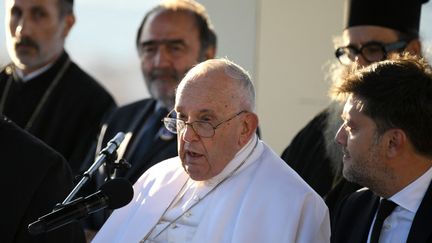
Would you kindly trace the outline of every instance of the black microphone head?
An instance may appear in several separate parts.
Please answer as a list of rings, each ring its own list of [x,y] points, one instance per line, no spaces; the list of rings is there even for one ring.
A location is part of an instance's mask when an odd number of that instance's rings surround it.
[[[109,198],[108,207],[110,209],[116,209],[124,206],[129,203],[132,199],[134,194],[133,189],[131,183],[127,180],[123,178],[116,178],[111,180],[110,180],[101,186],[100,191],[104,194]]]

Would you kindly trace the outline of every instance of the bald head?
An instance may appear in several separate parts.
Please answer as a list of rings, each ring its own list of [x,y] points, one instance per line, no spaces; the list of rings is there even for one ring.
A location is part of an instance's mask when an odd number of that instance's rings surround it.
[[[197,65],[189,71],[179,85],[177,92],[178,97],[178,93],[190,88],[196,90],[201,90],[202,95],[211,96],[215,101],[222,99],[241,110],[251,111],[255,111],[255,90],[249,74],[240,66],[226,59],[222,58],[223,59],[214,59],[208,60]]]
[[[183,130],[178,133],[179,154],[186,172],[195,180],[206,180],[220,173],[223,169],[234,157],[238,151],[250,141],[258,126],[258,119],[254,111],[255,95],[253,85],[249,76],[245,70],[232,62],[225,59],[213,59],[201,63],[191,69],[179,84],[176,94],[175,110],[177,114],[177,119],[187,124]],[[210,136],[203,135],[203,130],[209,131]]]

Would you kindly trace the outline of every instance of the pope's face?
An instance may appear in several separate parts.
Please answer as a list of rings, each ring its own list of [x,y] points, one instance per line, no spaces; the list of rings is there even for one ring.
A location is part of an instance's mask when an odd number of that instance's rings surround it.
[[[240,113],[239,96],[234,87],[233,82],[226,82],[227,78],[223,73],[215,71],[203,75],[200,75],[188,81],[183,80],[178,89],[175,108],[178,118],[189,123],[196,121],[205,121],[210,123],[214,126],[234,116],[234,118],[218,126],[213,137],[208,138],[199,136],[189,124],[184,131],[179,132],[178,137],[179,154],[184,168],[193,180],[208,180],[221,172],[225,167],[234,157],[244,144],[240,143],[240,135],[242,132],[242,123],[245,118],[244,112],[235,117],[235,114]]]

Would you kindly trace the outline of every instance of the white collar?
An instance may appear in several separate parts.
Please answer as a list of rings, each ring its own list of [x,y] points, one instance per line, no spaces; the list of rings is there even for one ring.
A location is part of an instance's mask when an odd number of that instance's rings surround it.
[[[393,195],[389,199],[397,204],[402,207],[412,212],[412,213],[416,213],[429,186],[431,182],[432,178],[432,166],[421,176],[400,191]]]
[[[16,69],[16,73],[19,78],[24,82],[26,82],[38,76],[49,69],[53,64],[55,62],[52,62],[26,75],[25,76],[21,69],[17,68]]]
[[[234,157],[225,167],[220,173],[213,177],[200,183],[199,184],[207,186],[212,186],[217,184],[232,173],[244,160],[249,158],[248,157],[254,151],[252,150],[256,147],[255,145],[258,141],[257,142],[258,139],[256,134],[254,134],[252,138],[238,151]],[[245,165],[242,166],[235,172],[238,173],[246,167]]]

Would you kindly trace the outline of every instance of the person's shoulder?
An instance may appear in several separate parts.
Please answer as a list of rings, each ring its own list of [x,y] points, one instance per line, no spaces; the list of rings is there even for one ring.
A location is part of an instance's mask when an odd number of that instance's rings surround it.
[[[112,112],[108,120],[108,123],[115,123],[119,121],[127,121],[127,123],[131,123],[134,119],[136,117],[140,117],[142,116],[145,109],[150,108],[149,106],[152,106],[153,102],[155,105],[155,100],[151,98],[146,98],[148,99],[143,99],[118,107]]]
[[[16,151],[15,155],[19,157],[20,156],[27,156],[31,155],[40,160],[50,158],[52,158],[47,160],[47,164],[50,161],[64,161],[63,157],[56,151],[34,136],[26,131],[18,127],[17,125],[7,118],[1,115],[0,122],[0,129],[2,136],[1,142],[5,142],[3,148],[9,154]],[[22,149],[26,153],[19,153]],[[19,145],[19,147],[16,146]]]
[[[155,99],[151,98],[147,98],[143,99],[126,104],[116,109],[116,112],[121,113],[126,113],[136,111],[144,108],[152,103],[155,103],[156,101]]]
[[[344,197],[338,205],[337,205],[335,217],[342,217],[344,213],[346,215],[347,215],[351,212],[358,212],[360,208],[364,208],[375,199],[378,197],[372,192],[372,191],[367,188],[364,187]]]
[[[268,145],[264,144],[265,148],[261,158],[260,157],[261,162],[260,167],[258,173],[266,173],[272,176],[272,182],[278,189],[288,194],[295,193],[301,195],[305,195],[310,193],[314,195],[319,198],[321,198],[304,180],[273,151]]]
[[[157,176],[163,174],[172,173],[176,172],[176,170],[180,168],[182,169],[181,162],[180,158],[177,156],[162,161],[157,163],[151,167],[150,167],[146,173],[153,174]]]
[[[79,66],[75,62],[71,61],[70,67],[68,69],[65,74],[65,79],[71,82],[66,82],[72,86],[76,89],[80,89],[86,93],[90,94],[94,97],[97,94],[98,98],[103,97],[113,100],[112,96],[103,85],[86,71]]]
[[[172,179],[176,177],[181,174],[185,173],[182,167],[181,161],[180,160],[178,156],[177,156],[162,161],[157,163],[144,172],[141,176],[137,181],[138,185],[140,183],[144,183],[145,185],[145,181],[163,181],[168,179]]]

